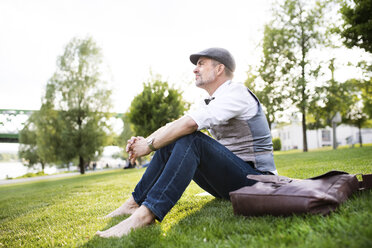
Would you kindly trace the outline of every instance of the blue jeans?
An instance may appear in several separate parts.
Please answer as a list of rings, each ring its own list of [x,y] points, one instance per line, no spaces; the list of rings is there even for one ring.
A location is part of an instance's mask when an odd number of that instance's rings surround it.
[[[247,179],[245,175],[252,174],[261,174],[246,162],[239,158],[218,142],[210,137],[200,132],[196,132],[182,137],[173,143],[158,150],[153,157],[146,171],[132,193],[135,201],[140,205],[145,205],[160,222],[180,198],[192,179],[202,188],[214,196],[220,198],[229,199],[229,193],[244,186],[253,185],[256,181]]]

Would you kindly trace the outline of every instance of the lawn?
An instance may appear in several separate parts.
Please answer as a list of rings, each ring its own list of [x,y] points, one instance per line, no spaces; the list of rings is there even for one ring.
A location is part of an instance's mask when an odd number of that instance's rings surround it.
[[[109,219],[100,218],[122,204],[131,193],[131,191],[143,173],[145,169],[134,169],[132,170],[118,170],[59,179],[52,179],[15,185],[0,186],[0,247],[167,247],[335,247],[372,247],[372,191],[356,193],[335,212],[327,216],[319,216],[307,215],[287,217],[275,217],[269,216],[249,218],[234,216],[231,203],[208,196],[195,196],[203,191],[193,182],[187,189],[180,200],[162,222],[143,229],[132,232],[127,237],[106,239],[99,238],[94,235],[97,230],[104,230],[123,220],[126,216]],[[279,174],[297,178],[308,178],[330,170],[341,170],[351,173],[372,173],[372,145],[359,148],[347,148],[336,150],[311,151],[307,153],[279,152],[274,155]]]

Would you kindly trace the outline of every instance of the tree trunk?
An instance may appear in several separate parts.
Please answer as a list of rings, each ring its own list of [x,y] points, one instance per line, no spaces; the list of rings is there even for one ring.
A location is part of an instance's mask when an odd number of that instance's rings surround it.
[[[319,130],[317,127],[316,131],[317,143],[317,148],[320,148],[321,147],[319,141]]]
[[[44,173],[45,165],[42,161],[41,163],[42,169],[43,174]]]
[[[79,97],[78,117],[77,121],[78,127],[78,140],[79,158],[79,162],[80,172],[81,174],[85,174],[85,166],[83,157],[80,154],[81,149],[82,145],[81,128],[82,123],[81,112],[81,107],[80,109],[81,101]]]
[[[306,87],[305,70],[306,60],[305,62],[306,54],[306,48],[305,41],[306,37],[304,27],[305,26],[301,25],[301,50],[302,56],[300,66],[301,64],[301,98],[302,96],[301,103],[302,120],[303,138],[303,152],[307,152],[308,151],[307,142],[307,135],[306,130],[307,132],[306,119],[306,108],[307,104]],[[302,12],[303,14],[302,9],[301,10],[301,23],[302,21]],[[302,5],[298,6],[301,8],[301,6]]]
[[[361,148],[363,146],[362,141],[361,126],[360,122],[359,124],[358,122],[359,137],[359,141],[360,145]]]
[[[80,156],[79,157],[79,164],[80,172],[81,174],[85,174],[85,167],[83,158]]]
[[[270,120],[268,120],[269,129],[271,130],[272,124]]]
[[[306,135],[307,130],[306,123],[306,112],[303,108],[302,117],[302,122],[303,138],[303,152],[307,152],[308,151],[307,142],[307,133]]]

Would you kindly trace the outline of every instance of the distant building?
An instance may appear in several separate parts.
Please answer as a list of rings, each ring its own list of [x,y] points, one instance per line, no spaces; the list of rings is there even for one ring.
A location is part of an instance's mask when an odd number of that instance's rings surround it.
[[[301,122],[293,122],[293,123],[286,125],[278,127],[278,126],[272,129],[272,137],[275,138],[279,137],[281,141],[282,146],[282,150],[303,149],[303,142],[302,127]],[[320,148],[326,146],[332,146],[333,138],[332,127],[326,127],[326,128],[315,130],[307,130],[307,141],[308,149],[313,149]],[[350,145],[359,143],[359,132],[358,127],[342,124],[337,127],[336,131],[336,135],[337,141],[339,146],[346,145]],[[372,128],[362,128],[362,144],[372,143]]]

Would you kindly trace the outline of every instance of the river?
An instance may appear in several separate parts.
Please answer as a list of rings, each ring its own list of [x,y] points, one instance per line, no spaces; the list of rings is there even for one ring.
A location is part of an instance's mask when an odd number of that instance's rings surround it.
[[[13,178],[21,176],[29,172],[37,172],[41,170],[39,169],[31,169],[25,166],[20,162],[16,161],[12,162],[0,162],[0,180],[9,177]],[[47,174],[52,174],[58,172],[58,170],[55,166],[53,167],[46,167],[44,171]]]
[[[23,165],[21,162],[15,159],[12,161],[0,162],[0,180],[5,179],[9,177],[13,178],[21,176],[29,172],[36,172],[41,171],[41,165],[37,166],[34,168],[29,168]],[[111,156],[116,153],[121,152],[121,148],[114,146],[108,146],[104,148],[104,150],[101,159],[97,163],[97,169],[102,169],[108,166],[112,168],[121,168],[126,165],[126,161],[119,159],[115,159]],[[19,143],[0,143],[0,153],[11,154],[16,155],[18,153]],[[58,168],[54,166],[45,166],[44,173],[48,174],[52,174],[68,170],[65,168]],[[69,170],[77,170],[77,166],[71,166]]]

